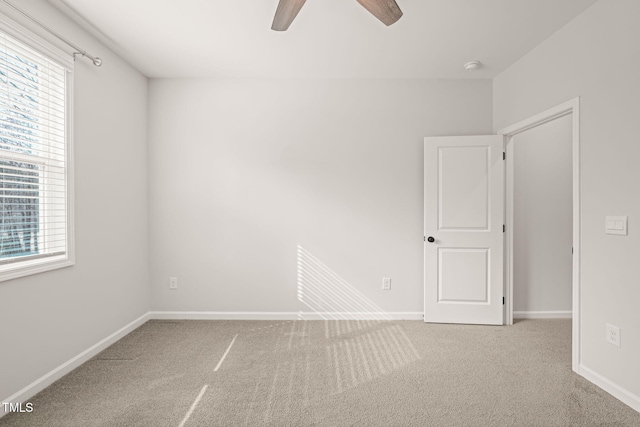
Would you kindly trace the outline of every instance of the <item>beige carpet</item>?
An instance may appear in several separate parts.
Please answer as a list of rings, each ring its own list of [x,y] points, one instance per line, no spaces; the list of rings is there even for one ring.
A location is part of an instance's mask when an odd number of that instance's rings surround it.
[[[294,426],[640,426],[640,414],[571,372],[570,320],[521,321],[510,327],[495,327],[427,324],[417,321],[344,321],[150,321],[30,400],[35,407],[32,413],[10,414],[0,419],[0,426],[255,426],[259,425]]]

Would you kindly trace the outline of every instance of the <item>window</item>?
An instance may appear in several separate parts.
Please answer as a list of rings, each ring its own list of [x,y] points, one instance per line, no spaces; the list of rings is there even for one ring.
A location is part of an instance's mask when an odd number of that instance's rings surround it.
[[[69,135],[69,118],[71,61],[51,47],[5,22],[0,22],[0,280],[5,280],[73,264],[71,168],[71,145]]]

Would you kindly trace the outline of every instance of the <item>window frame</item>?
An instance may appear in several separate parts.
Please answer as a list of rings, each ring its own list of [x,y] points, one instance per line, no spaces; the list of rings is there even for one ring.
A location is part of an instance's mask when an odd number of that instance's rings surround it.
[[[31,30],[16,23],[4,14],[0,13],[0,30],[9,36],[14,38],[52,61],[57,63],[66,70],[65,77],[66,82],[65,133],[66,138],[65,145],[66,205],[66,226],[67,234],[65,254],[29,258],[6,263],[0,265],[0,282],[41,273],[75,265],[75,241],[74,162],[73,109],[74,93],[73,87],[74,79],[74,63],[73,56],[52,44]]]

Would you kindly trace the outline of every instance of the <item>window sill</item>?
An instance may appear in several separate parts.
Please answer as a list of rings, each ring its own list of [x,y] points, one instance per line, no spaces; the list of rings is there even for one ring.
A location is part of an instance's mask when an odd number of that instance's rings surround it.
[[[2,266],[0,266],[0,282],[41,273],[57,269],[71,266],[75,264],[75,260],[67,254],[19,262]]]

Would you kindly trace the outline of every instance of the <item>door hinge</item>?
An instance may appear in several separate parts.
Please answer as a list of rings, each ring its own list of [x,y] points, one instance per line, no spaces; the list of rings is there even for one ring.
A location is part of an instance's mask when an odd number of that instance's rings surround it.
[[[506,225],[503,224],[503,233],[506,232]]]
[[[505,297],[503,297],[502,302],[504,306],[505,304]]]
[[[572,254],[574,254],[574,249],[572,246]]]
[[[423,241],[426,241],[426,236],[423,236]]]
[[[506,160],[506,152],[503,152],[503,160]]]

